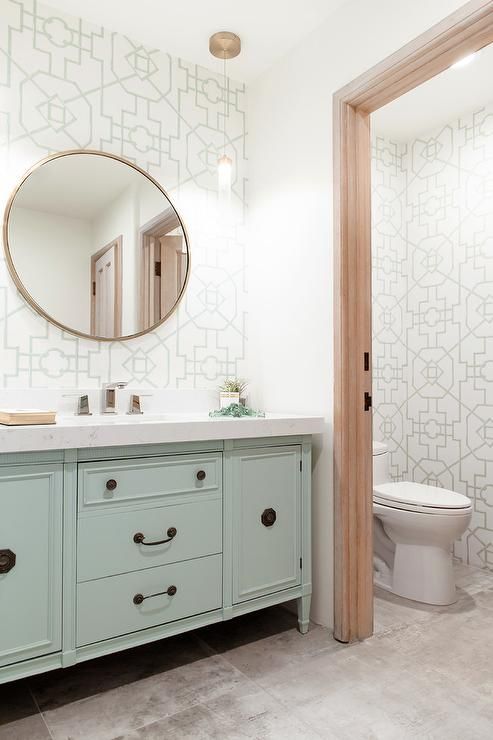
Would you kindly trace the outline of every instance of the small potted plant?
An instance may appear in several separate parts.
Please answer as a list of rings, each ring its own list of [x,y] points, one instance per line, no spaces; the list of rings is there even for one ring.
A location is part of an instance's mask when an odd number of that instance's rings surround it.
[[[226,408],[232,404],[239,404],[243,401],[242,396],[248,384],[245,380],[237,378],[228,379],[227,377],[219,388],[220,394],[220,408]]]

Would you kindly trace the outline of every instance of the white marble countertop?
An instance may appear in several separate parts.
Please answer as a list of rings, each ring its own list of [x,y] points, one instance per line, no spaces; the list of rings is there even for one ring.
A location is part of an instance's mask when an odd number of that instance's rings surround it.
[[[210,418],[206,413],[188,414],[149,414],[138,416],[120,414],[113,416],[94,415],[89,417],[58,416],[56,425],[41,425],[8,427],[0,425],[0,453],[7,453],[114,446],[188,442],[296,435],[308,435],[322,433],[324,424],[323,417],[269,414],[264,418]]]

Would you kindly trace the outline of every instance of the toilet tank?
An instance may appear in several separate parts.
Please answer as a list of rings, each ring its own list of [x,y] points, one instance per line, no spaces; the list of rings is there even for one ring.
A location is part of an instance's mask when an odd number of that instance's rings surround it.
[[[377,441],[373,441],[373,485],[389,482],[391,481],[389,469],[389,456],[387,444]]]

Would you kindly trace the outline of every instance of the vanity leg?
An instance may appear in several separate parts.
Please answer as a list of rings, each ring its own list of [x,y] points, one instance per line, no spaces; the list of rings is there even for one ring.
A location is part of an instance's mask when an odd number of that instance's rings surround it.
[[[306,634],[309,629],[309,619],[311,599],[311,595],[307,595],[301,597],[297,599],[298,621],[298,629],[301,634]]]

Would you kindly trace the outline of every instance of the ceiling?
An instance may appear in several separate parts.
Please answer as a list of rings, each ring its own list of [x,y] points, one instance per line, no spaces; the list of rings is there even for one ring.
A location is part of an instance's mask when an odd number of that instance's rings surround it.
[[[475,54],[473,60],[466,67],[450,68],[423,84],[372,114],[371,122],[373,133],[393,138],[398,141],[406,142],[421,134],[427,133],[465,114],[483,106],[493,100],[492,72],[493,68],[493,45],[489,45]]]
[[[233,79],[249,82],[259,76],[319,25],[338,7],[347,0],[229,0],[133,0],[83,0],[50,0],[50,6],[75,16],[119,32],[152,47],[156,47],[194,63],[220,71],[222,67],[221,62],[211,56],[208,50],[208,38],[215,32],[221,30],[233,31],[241,37],[243,48],[241,55],[229,63],[228,74]]]
[[[24,183],[18,192],[15,201],[15,206],[91,221],[129,186],[134,183],[139,184],[142,177],[137,171],[110,158],[84,155],[56,159],[37,169],[33,173]]]

